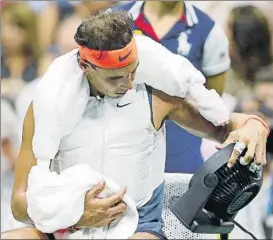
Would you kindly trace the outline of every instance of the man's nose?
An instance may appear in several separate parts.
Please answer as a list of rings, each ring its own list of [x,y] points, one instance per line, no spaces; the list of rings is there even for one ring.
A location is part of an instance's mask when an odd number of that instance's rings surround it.
[[[133,87],[133,83],[132,74],[128,74],[130,75],[127,77],[127,89],[131,90]]]

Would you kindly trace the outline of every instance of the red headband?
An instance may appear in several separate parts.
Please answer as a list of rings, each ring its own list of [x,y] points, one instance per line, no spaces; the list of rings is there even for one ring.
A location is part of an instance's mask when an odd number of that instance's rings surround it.
[[[129,65],[135,61],[137,57],[137,51],[135,41],[133,37],[131,41],[131,42],[124,47],[124,48],[116,50],[104,51],[90,49],[86,47],[78,46],[79,48],[79,53],[82,59],[87,61],[101,68],[111,69],[124,67]]]

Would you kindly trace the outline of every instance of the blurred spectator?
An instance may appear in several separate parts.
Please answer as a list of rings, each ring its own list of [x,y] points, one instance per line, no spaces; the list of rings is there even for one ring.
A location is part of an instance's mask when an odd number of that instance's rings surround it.
[[[6,78],[7,79],[1,79],[1,94],[3,94],[9,97],[9,98],[14,100],[22,89],[23,89],[26,84],[24,81],[18,78],[14,79],[10,79]]]
[[[272,63],[271,39],[269,27],[267,20],[263,14],[258,8],[251,6],[240,6],[242,7],[233,8],[229,17],[227,33],[230,41],[230,51],[232,70],[231,76],[228,79],[226,86],[226,92],[231,93],[233,96],[243,98],[251,98],[255,95],[254,88],[254,82],[256,73],[263,67],[264,67]]]
[[[31,1],[25,1],[29,6],[33,12],[37,15],[40,15],[47,6],[49,3],[49,1],[33,1],[29,0]]]
[[[80,3],[75,6],[75,14],[81,18],[81,19],[86,17],[86,16],[90,14],[94,14],[101,10],[105,9],[114,5],[117,1],[113,0],[110,0],[106,1],[80,1]]]
[[[272,130],[273,128],[273,63],[272,65],[259,71],[257,75],[256,74],[255,91],[256,97],[258,102],[260,103],[259,110],[266,118]]]
[[[61,22],[57,30],[55,44],[50,50],[51,51],[46,52],[42,58],[41,63],[41,67],[43,73],[52,61],[55,58],[68,52],[77,47],[77,45],[74,39],[74,35],[78,26],[81,22],[79,18],[74,15],[69,17],[68,17]],[[19,121],[21,127],[22,126],[25,115],[30,103],[33,99],[33,96],[35,92],[35,89],[40,78],[38,78],[33,81],[25,86],[20,93],[16,99],[15,103]]]
[[[272,48],[273,46],[273,14],[272,16],[273,9],[273,5],[272,1],[193,1],[194,3],[206,12],[224,28],[226,28],[230,12],[233,8],[235,8],[243,6],[253,6],[259,9],[266,17],[270,26],[272,43]]]
[[[77,44],[74,40],[74,36],[75,32],[81,21],[76,15],[73,15],[68,17],[62,21],[57,29],[54,39],[55,44],[52,45],[44,54],[41,59],[40,64],[40,74],[42,75],[48,67],[49,65],[53,60],[53,59],[70,51],[73,49],[77,48]]]
[[[273,153],[273,65],[262,69],[256,74],[254,85],[254,97],[247,99],[241,99],[237,104],[236,111],[241,112],[252,114],[256,114],[262,116],[267,122],[271,128],[271,132],[268,139],[267,146],[267,151]]]
[[[2,11],[2,33],[1,37],[2,43],[1,47],[2,51],[1,60],[1,92],[9,97],[14,99],[27,82],[31,81],[38,76],[38,69],[40,54],[39,45],[37,39],[37,20],[35,14],[30,9],[26,3],[22,2],[5,2]]]
[[[77,45],[74,39],[74,35],[75,35],[77,29],[81,22],[80,18],[74,15],[69,17],[68,17],[60,23],[60,24],[57,30],[55,41],[55,55],[61,55],[66,53],[77,47]]]
[[[85,17],[90,14],[93,14],[102,9],[112,6],[116,1],[109,0],[111,1],[64,1],[48,2],[41,14],[39,18],[39,40],[41,44],[43,50],[47,51],[54,42],[54,36],[59,25],[62,20],[69,16],[74,15],[81,19]]]
[[[273,66],[272,64],[271,68],[267,67],[262,69],[257,73],[255,78],[256,80],[253,84],[254,91],[254,95],[251,99],[247,100],[244,99],[239,102],[237,107],[237,111],[248,113],[254,113],[262,115],[267,121],[272,128],[273,128]]]
[[[200,7],[212,17],[219,24],[224,28],[229,38],[230,44],[230,49],[233,71],[229,71],[227,83],[226,91],[239,98],[245,98],[252,97],[256,94],[254,92],[253,80],[257,70],[263,66],[270,64],[272,58],[273,36],[273,17],[272,13],[273,9],[273,3],[270,1],[208,1],[193,1],[196,5]]]
[[[17,155],[19,147],[18,123],[15,112],[11,103],[8,99],[3,99],[1,96],[1,231],[5,231],[11,229],[15,227],[22,226],[12,216],[10,203],[13,178],[15,162]]]
[[[39,4],[43,5],[45,2],[46,4],[40,14],[38,20],[38,36],[39,42],[43,51],[47,51],[47,50],[54,42],[55,35],[59,26],[59,23],[67,16],[69,16],[74,13],[74,7],[73,2],[67,1],[39,1],[32,7],[36,6],[38,8]]]
[[[267,151],[273,154],[273,63],[272,65],[268,67],[263,69],[259,72],[258,73],[256,77],[256,82],[255,91],[257,98],[258,103],[259,101],[259,111],[263,114],[267,121],[271,129],[271,131],[267,140]]]
[[[6,2],[2,10],[2,33],[1,38],[2,42],[1,71],[1,80],[6,79],[21,79],[24,81],[28,82],[39,76],[37,71],[40,53],[39,46],[37,39],[37,21],[36,16],[31,10],[27,4],[23,2]]]

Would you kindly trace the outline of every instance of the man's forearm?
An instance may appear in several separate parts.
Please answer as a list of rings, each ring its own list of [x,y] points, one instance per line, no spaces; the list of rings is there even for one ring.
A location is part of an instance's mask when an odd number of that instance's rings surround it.
[[[230,133],[231,132],[237,129],[243,125],[247,119],[248,115],[237,113],[231,113],[229,123],[223,126],[215,126],[210,122],[203,117],[202,117],[194,103],[187,101],[177,99],[177,106],[174,111],[171,112],[168,117],[171,121],[172,120],[185,129],[195,135],[204,138],[216,141],[221,143],[225,141]]]
[[[25,223],[30,223],[31,221],[31,220],[28,215],[27,210],[27,205],[26,192],[22,192],[20,193],[13,193],[12,197],[11,206],[12,213],[15,219],[18,221]]]

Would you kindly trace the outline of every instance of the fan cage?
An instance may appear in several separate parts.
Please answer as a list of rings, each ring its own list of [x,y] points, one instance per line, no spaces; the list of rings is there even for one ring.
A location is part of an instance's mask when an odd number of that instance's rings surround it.
[[[218,217],[224,219],[230,219],[233,215],[252,201],[259,192],[260,187],[257,181],[253,181],[253,177],[251,173],[247,167],[240,164],[241,163],[236,162],[232,168],[228,168],[226,163],[215,172],[219,182],[217,186],[213,191],[211,196],[204,207],[208,211],[214,214]]]

